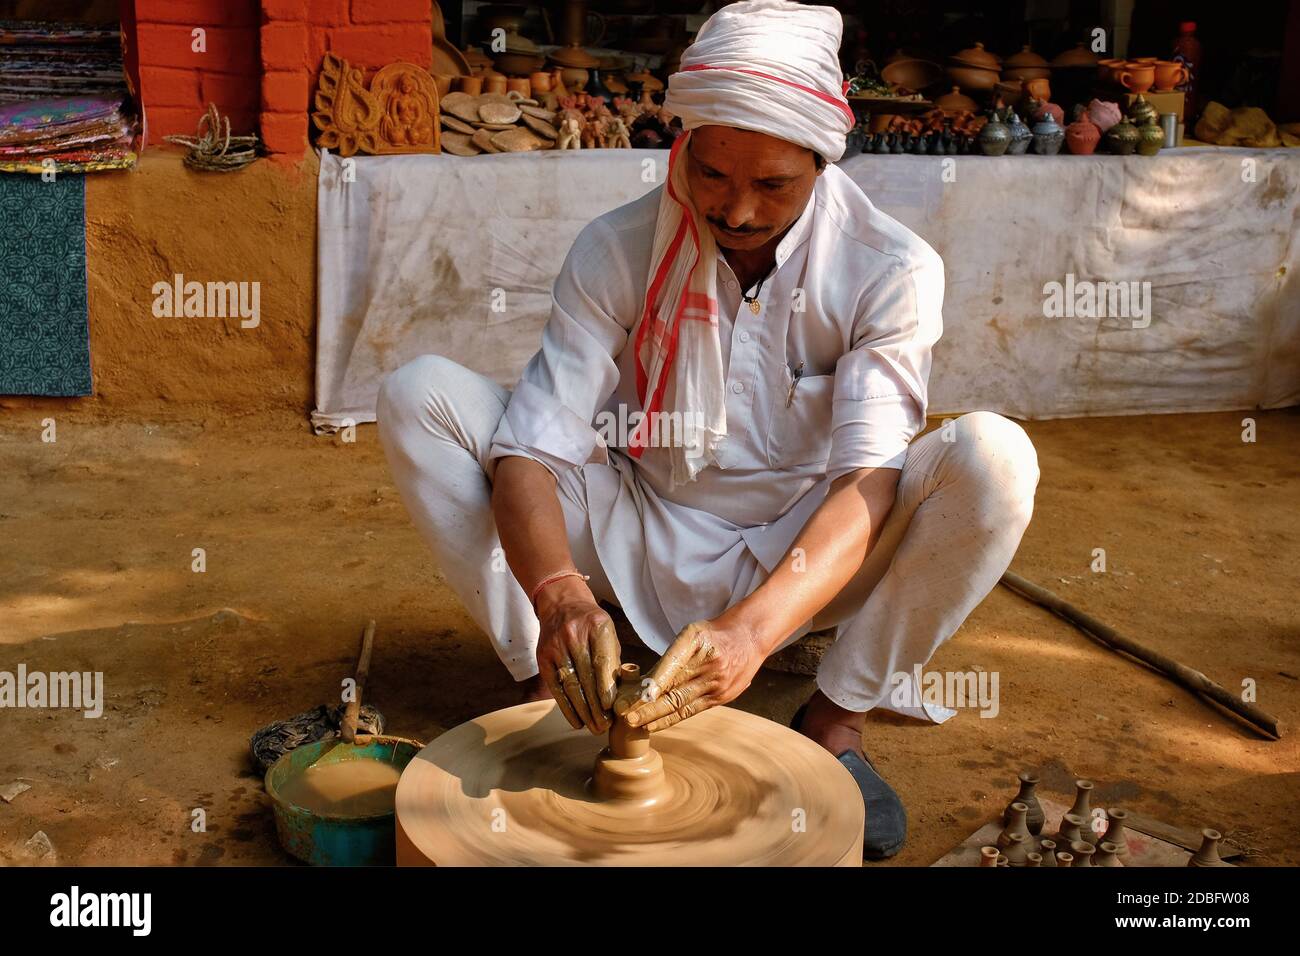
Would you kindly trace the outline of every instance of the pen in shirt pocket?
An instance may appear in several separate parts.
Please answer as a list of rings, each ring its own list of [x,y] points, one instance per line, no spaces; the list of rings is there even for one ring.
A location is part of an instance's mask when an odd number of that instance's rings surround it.
[[[801,360],[797,366],[791,370],[792,380],[789,391],[786,404],[787,408],[791,407],[794,399],[796,388],[804,373],[804,364]]]

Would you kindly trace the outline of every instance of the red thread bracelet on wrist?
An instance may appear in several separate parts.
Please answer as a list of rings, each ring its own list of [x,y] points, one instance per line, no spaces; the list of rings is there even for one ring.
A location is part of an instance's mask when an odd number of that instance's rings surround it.
[[[559,580],[569,577],[578,577],[585,581],[590,581],[590,576],[583,574],[575,569],[570,569],[563,571],[554,573],[544,578],[537,584],[533,588],[529,596],[530,604],[536,612],[536,598],[540,591],[546,586]]]

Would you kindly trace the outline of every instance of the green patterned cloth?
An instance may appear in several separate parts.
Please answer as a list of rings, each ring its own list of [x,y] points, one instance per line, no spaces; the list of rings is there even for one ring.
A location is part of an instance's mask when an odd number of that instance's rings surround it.
[[[0,174],[0,395],[83,396],[92,392],[89,350],[85,234],[85,176],[60,174],[54,182],[45,182],[37,175]]]

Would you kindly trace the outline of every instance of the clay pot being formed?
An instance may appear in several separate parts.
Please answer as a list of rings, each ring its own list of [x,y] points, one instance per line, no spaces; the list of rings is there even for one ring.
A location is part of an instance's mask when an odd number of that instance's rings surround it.
[[[1015,804],[1022,803],[1027,807],[1026,820],[1026,827],[1029,833],[1036,836],[1041,832],[1045,821],[1044,813],[1035,792],[1040,779],[1026,770],[1018,774],[1019,791],[1004,811],[1002,819],[1005,827],[1010,824]]]
[[[1093,99],[1087,106],[1087,117],[1099,130],[1103,136],[1115,125],[1121,121],[1123,115],[1118,103]]]
[[[1129,156],[1135,152],[1140,138],[1137,128],[1125,118],[1109,129],[1104,137],[1108,152],[1121,156]]]
[[[1032,128],[1033,148],[1037,155],[1052,156],[1060,152],[1064,139],[1064,132],[1054,119],[1049,112]]]
[[[1139,138],[1136,151],[1142,156],[1153,157],[1157,155],[1163,147],[1164,141],[1164,131],[1158,124],[1150,123],[1138,128]]]

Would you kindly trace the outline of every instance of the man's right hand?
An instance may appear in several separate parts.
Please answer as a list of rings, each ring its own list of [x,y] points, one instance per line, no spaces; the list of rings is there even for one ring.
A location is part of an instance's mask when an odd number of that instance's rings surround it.
[[[612,619],[600,606],[585,583],[577,577],[561,579],[546,586],[537,596],[537,610],[540,626],[537,658],[541,679],[574,729],[584,726],[593,734],[605,733],[613,721],[612,711],[621,651]]]

